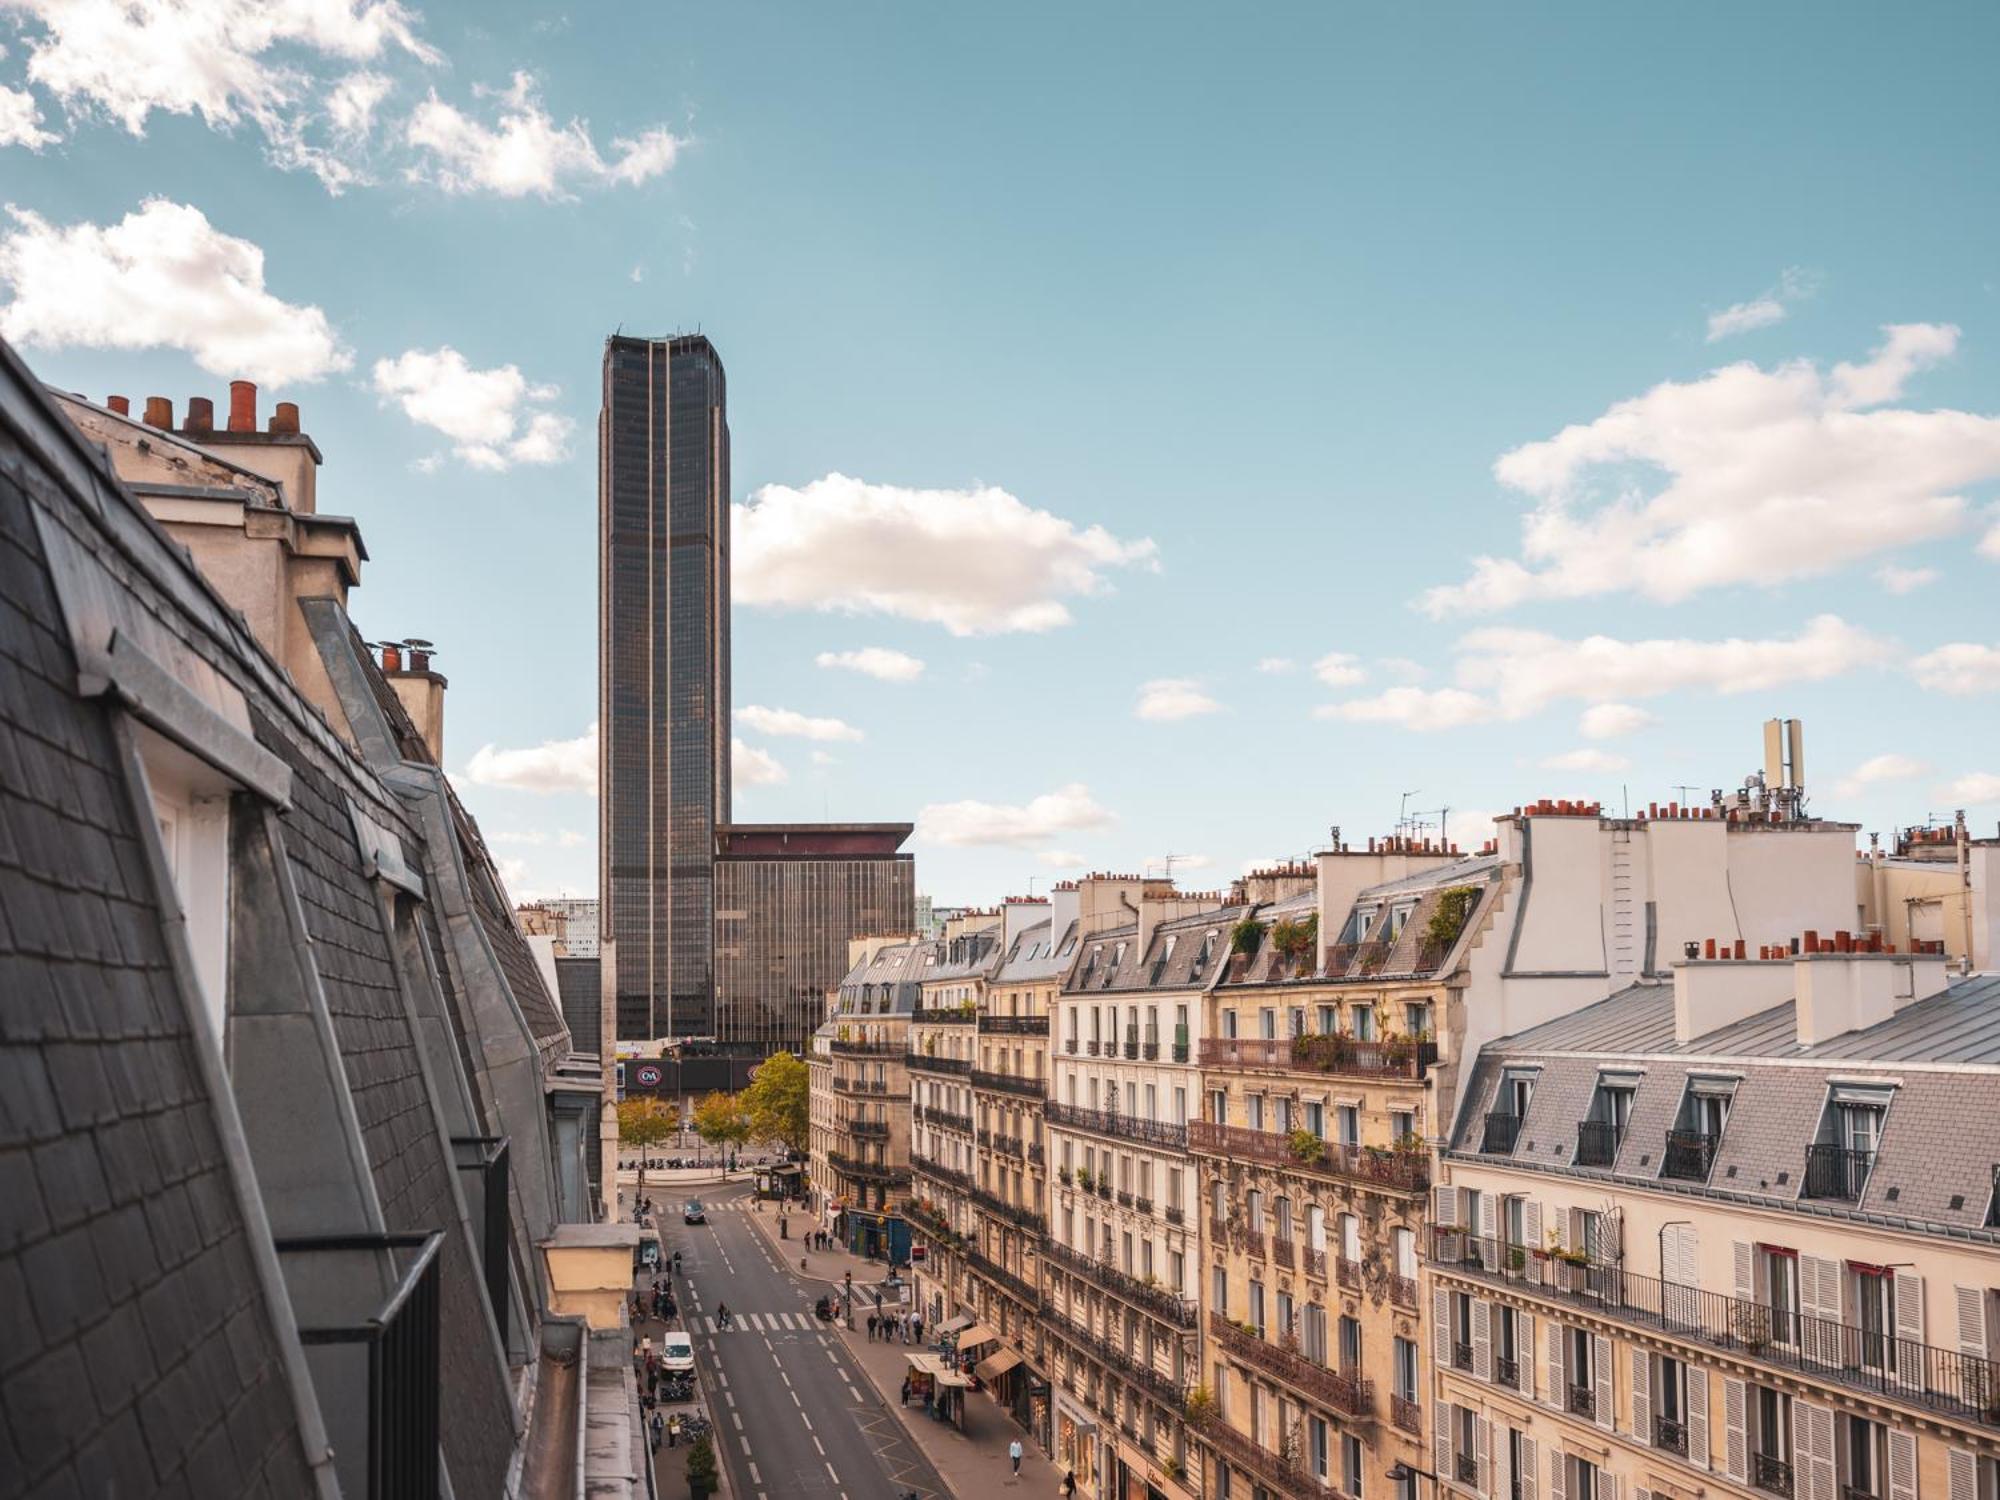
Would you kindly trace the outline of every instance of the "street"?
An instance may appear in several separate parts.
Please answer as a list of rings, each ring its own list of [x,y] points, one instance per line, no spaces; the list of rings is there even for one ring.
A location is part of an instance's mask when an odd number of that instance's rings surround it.
[[[801,1279],[795,1261],[783,1264],[746,1217],[753,1211],[748,1190],[734,1187],[726,1196],[704,1197],[711,1219],[707,1226],[679,1226],[681,1200],[658,1196],[665,1239],[683,1253],[682,1322],[693,1336],[702,1382],[715,1417],[717,1451],[739,1500],[819,1496],[834,1500],[877,1500],[914,1491],[927,1499],[949,1492],[839,1340],[813,1315],[812,1304],[827,1287],[823,1281]],[[716,1312],[725,1303],[732,1317],[730,1331],[717,1331]],[[794,1226],[805,1226],[806,1215],[794,1214]]]

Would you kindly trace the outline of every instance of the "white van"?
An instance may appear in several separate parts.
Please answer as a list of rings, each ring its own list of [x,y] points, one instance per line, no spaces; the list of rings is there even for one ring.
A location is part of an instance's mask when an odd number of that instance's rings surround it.
[[[690,1372],[695,1368],[690,1335],[683,1331],[668,1331],[662,1335],[659,1364],[662,1369],[671,1372]]]

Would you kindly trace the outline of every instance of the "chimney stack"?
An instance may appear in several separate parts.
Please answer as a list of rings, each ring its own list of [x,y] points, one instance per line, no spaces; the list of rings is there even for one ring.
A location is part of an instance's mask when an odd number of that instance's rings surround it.
[[[256,411],[257,390],[254,383],[246,380],[235,380],[230,383],[230,409],[228,430],[232,432],[255,432],[257,428]]]
[[[269,420],[268,429],[271,433],[297,434],[300,430],[299,408],[295,402],[278,402],[275,407],[272,415]]]
[[[190,397],[187,407],[184,430],[192,432],[205,432],[212,431],[214,426],[214,406],[210,398],[200,396]]]
[[[383,670],[392,688],[408,713],[435,763],[442,765],[443,701],[447,680],[432,669],[434,646],[429,640],[407,638],[400,643],[384,642],[381,648]]]
[[[107,405],[108,409],[122,416],[130,416],[130,399],[122,395],[112,395],[107,398]]]
[[[144,411],[145,424],[168,431],[173,427],[172,406],[170,399],[160,396],[149,396],[146,400]]]

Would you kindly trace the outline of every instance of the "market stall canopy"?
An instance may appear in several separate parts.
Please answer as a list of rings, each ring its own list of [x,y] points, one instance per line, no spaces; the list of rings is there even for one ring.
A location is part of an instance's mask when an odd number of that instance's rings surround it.
[[[960,1350],[970,1349],[985,1343],[997,1341],[999,1336],[995,1330],[981,1323],[975,1323],[958,1334],[957,1345]]]
[[[913,1370],[924,1374],[937,1375],[945,1373],[945,1367],[938,1355],[927,1352],[906,1354],[907,1362]]]
[[[948,1335],[957,1332],[961,1329],[972,1326],[973,1320],[972,1315],[960,1313],[936,1326],[935,1332],[940,1335]]]
[[[966,1376],[954,1371],[944,1370],[935,1377],[939,1385],[946,1388],[971,1388],[972,1381]]]
[[[974,1372],[981,1381],[990,1381],[1018,1365],[1022,1363],[1022,1356],[1010,1348],[1004,1347],[977,1365]]]

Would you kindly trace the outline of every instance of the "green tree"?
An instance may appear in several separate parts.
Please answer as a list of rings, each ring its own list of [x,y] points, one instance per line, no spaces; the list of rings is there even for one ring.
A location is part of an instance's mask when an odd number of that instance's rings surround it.
[[[637,1196],[644,1198],[646,1152],[668,1140],[677,1128],[677,1119],[673,1107],[652,1095],[639,1094],[630,1096],[618,1102],[617,1113],[620,1142],[641,1151]]]
[[[710,1437],[704,1433],[688,1450],[685,1469],[690,1494],[693,1500],[700,1500],[716,1491],[719,1483],[717,1458]]]
[[[739,1144],[749,1138],[749,1124],[737,1095],[717,1091],[706,1095],[695,1108],[694,1127],[701,1139],[712,1145],[723,1147]]]
[[[806,1064],[795,1054],[780,1051],[772,1055],[756,1069],[741,1101],[749,1123],[751,1138],[764,1141],[778,1141],[794,1151],[805,1151],[809,1137],[809,1072]]]

